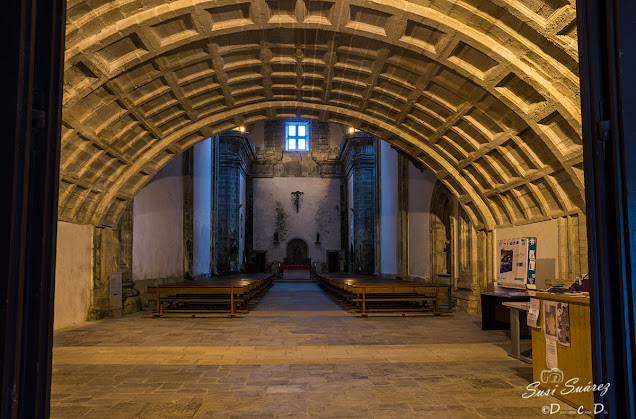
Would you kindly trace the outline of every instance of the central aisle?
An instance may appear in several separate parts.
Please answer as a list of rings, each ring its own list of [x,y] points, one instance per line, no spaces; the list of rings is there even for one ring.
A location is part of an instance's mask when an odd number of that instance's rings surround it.
[[[266,316],[291,314],[304,315],[343,315],[343,309],[320,288],[317,283],[305,282],[277,282],[267,292],[250,312],[250,316],[268,315]]]

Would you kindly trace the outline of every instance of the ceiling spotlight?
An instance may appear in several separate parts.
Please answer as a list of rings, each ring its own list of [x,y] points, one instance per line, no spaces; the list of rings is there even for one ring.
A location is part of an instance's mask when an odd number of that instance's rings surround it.
[[[352,134],[355,132],[355,129],[352,127],[350,127],[348,131],[351,135]]]
[[[245,128],[246,127],[242,126],[240,128],[239,126],[239,131],[241,132],[245,132]]]

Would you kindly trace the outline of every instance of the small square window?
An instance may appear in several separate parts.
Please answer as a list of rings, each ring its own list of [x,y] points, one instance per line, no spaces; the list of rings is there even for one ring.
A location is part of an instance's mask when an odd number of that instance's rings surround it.
[[[299,122],[293,121],[286,123],[286,150],[291,151],[304,151],[308,150],[308,122]]]

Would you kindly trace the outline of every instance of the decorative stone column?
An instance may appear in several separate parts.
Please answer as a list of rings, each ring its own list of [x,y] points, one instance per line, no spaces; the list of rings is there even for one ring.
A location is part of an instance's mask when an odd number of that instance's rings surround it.
[[[93,227],[92,236],[92,272],[92,280],[90,304],[87,320],[96,320],[111,316],[110,314],[109,276],[111,272],[116,272],[118,268],[118,262],[119,254],[116,243],[115,230],[109,227]]]
[[[217,246],[216,243],[218,221],[217,217],[218,213],[218,200],[217,196],[218,188],[219,164],[218,152],[219,150],[219,135],[212,137],[211,158],[211,194],[210,229],[210,274],[215,276],[219,275],[218,268]]]
[[[234,240],[240,247],[240,225],[241,221],[239,216],[241,205],[241,195],[240,180],[241,174],[247,182],[248,176],[248,166],[255,156],[255,150],[249,134],[234,131],[230,131],[218,136],[217,151],[218,159],[215,198],[216,202],[217,222],[215,226],[215,237],[216,271],[219,275],[232,273],[230,262],[232,251],[232,247]]]
[[[193,279],[194,239],[194,152],[194,148],[189,148],[182,153],[182,169],[183,191],[183,264],[184,279]]]
[[[586,222],[584,214],[578,213],[558,218],[559,261],[559,278],[565,280],[573,280],[575,277],[585,275],[588,271],[587,261],[588,257],[587,248],[587,241]]]
[[[398,274],[401,279],[409,280],[409,161],[401,152],[398,155],[398,230]]]
[[[375,268],[374,275],[378,276],[382,274],[382,257],[381,234],[381,206],[382,202],[381,185],[381,172],[380,168],[381,156],[381,150],[380,141],[377,137],[374,142],[375,188],[375,231],[374,229],[375,237],[374,245],[375,259]]]
[[[347,202],[347,208],[352,208],[353,220],[353,226],[347,221],[349,232],[350,241],[347,245],[350,270],[355,273],[372,274],[376,271],[375,245],[376,223],[376,169],[374,147],[376,138],[363,132],[357,132],[346,135],[341,146],[340,158],[345,168],[344,183],[352,184],[353,190],[347,192],[347,197],[352,196],[352,202]]]
[[[256,257],[254,251],[253,241],[254,231],[253,220],[254,206],[254,183],[251,174],[246,178],[246,204],[245,213],[245,245],[244,250],[247,261],[247,267],[251,267],[253,273],[255,269],[255,265]]]
[[[136,289],[132,276],[133,250],[133,206],[131,201],[122,213],[117,230],[117,236],[119,243],[119,271],[122,272],[122,300],[123,314],[130,314],[141,310],[142,306],[141,300],[139,296],[140,291]]]
[[[133,240],[133,205],[131,201],[121,215],[118,223],[115,228],[108,226],[94,227],[92,235],[92,250],[93,256],[91,297],[89,311],[87,315],[87,320],[96,320],[111,316],[110,303],[110,273],[117,272],[122,272],[122,292],[123,314],[130,314],[141,310],[140,291],[136,289],[132,276]]]

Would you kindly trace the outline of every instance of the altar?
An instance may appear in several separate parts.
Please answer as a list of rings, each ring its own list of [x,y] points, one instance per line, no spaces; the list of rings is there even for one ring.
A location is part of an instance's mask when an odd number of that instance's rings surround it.
[[[311,265],[282,265],[281,268],[283,275],[284,280],[311,280]]]

